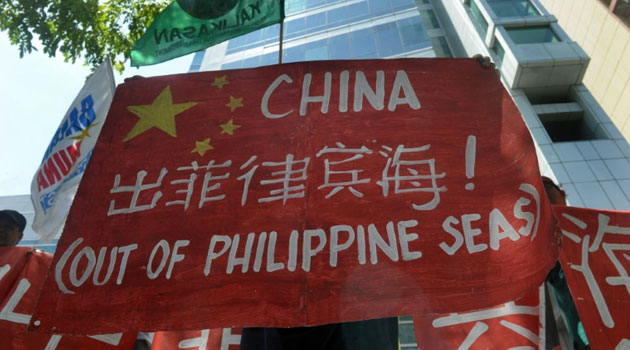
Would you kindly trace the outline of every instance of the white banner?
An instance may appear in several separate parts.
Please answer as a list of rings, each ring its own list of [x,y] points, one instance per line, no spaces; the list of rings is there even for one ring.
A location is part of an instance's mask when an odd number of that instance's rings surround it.
[[[31,186],[31,197],[35,210],[35,217],[32,228],[43,240],[48,241],[54,237],[63,226],[79,184],[91,156],[95,144],[114,96],[115,86],[111,64],[108,58],[90,77],[73,102],[56,131],[46,151],[41,164],[34,177]]]

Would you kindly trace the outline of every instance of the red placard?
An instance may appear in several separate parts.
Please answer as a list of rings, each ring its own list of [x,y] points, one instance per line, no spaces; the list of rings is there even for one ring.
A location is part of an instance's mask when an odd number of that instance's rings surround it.
[[[78,337],[62,335],[55,335],[27,332],[27,327],[39,292],[52,259],[50,254],[27,247],[0,247],[0,339],[2,339],[2,349],[15,350],[30,350],[83,349],[104,350],[123,349],[127,350],[132,348],[136,338],[136,334],[112,334],[87,337]]]
[[[554,211],[562,229],[563,239],[560,261],[581,321],[592,349],[630,349],[630,318],[628,314],[630,307],[630,278],[628,274],[630,267],[630,212],[597,210],[559,206],[554,206]]]
[[[512,302],[493,308],[465,313],[454,313],[435,316],[422,316],[414,317],[414,324],[419,349],[432,349],[449,350],[468,349],[472,350],[481,349],[545,349],[545,318],[544,285],[521,300]]]
[[[557,256],[557,243],[552,228],[555,223],[543,192],[533,144],[521,117],[493,70],[483,68],[473,59],[405,59],[295,63],[254,69],[200,73],[141,79],[120,85],[76,198],[34,319],[40,321],[38,328],[49,332],[52,327],[74,333],[128,329],[170,330],[252,326],[302,326],[410,314],[468,310],[497,305],[523,296],[540,285]]]
[[[240,350],[241,329],[224,328],[222,329],[211,329],[192,331],[172,331],[174,332],[164,331],[156,332],[153,339],[151,350],[184,350],[188,349],[203,350]]]

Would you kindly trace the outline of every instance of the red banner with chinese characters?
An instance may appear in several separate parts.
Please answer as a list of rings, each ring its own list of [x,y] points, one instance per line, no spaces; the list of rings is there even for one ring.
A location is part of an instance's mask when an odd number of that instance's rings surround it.
[[[69,217],[36,312],[37,328],[49,332],[53,327],[72,333],[129,329],[172,330],[252,326],[294,327],[400,315],[460,311],[489,307],[520,298],[539,286],[557,257],[557,240],[553,232],[555,223],[542,188],[533,144],[524,122],[493,69],[484,69],[473,59],[404,59],[296,63],[251,69],[166,76],[131,81],[119,87]]]
[[[541,287],[524,298],[515,302],[511,302],[493,308],[464,313],[457,313],[443,314],[438,316],[432,315],[414,317],[414,324],[419,349],[428,349],[454,350],[461,349],[545,349],[545,312],[544,287]]]
[[[28,350],[85,349],[103,350],[124,349],[131,349],[136,339],[136,334],[112,334],[87,337],[78,337],[62,335],[54,335],[28,332],[27,329],[36,300],[52,259],[52,255],[29,247],[0,247],[0,339],[2,339],[2,349],[15,350]]]
[[[588,339],[592,349],[630,349],[630,319],[628,315],[630,308],[630,278],[628,272],[630,268],[630,212],[597,210],[559,206],[554,206],[554,211],[562,229],[563,241],[560,260],[564,274]]]
[[[224,328],[222,329],[211,329],[192,331],[165,331],[155,332],[152,345],[150,350],[183,350],[188,349],[211,350],[240,350],[241,329]]]

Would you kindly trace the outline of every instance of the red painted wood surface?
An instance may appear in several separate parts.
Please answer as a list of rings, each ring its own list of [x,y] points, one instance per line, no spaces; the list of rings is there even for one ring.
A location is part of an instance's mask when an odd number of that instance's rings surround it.
[[[36,301],[52,259],[52,255],[29,247],[0,247],[0,338],[1,348],[6,350],[77,349],[108,350],[120,349],[131,350],[137,334],[111,335],[104,341],[88,337],[82,337],[36,333],[27,331],[28,322],[35,307]]]
[[[539,286],[557,257],[557,242],[552,229],[555,224],[541,186],[533,143],[517,109],[492,70],[484,69],[472,59],[404,59],[297,63],[253,69],[185,74],[136,80],[120,85],[71,211],[35,315],[43,331],[55,328],[72,333],[129,330],[174,330],[250,326],[301,326],[401,315],[461,311],[494,306],[523,296]],[[247,265],[228,266],[228,257],[242,258],[251,250]],[[328,109],[322,110],[321,96],[330,95]],[[110,279],[106,278],[112,255],[116,261]],[[300,115],[302,94],[308,97]],[[103,264],[95,264],[102,250]],[[325,82],[330,72],[329,92]]]
[[[563,234],[563,243],[560,258],[561,264],[581,321],[592,349],[625,349],[630,347],[630,318],[628,314],[630,307],[630,279],[627,274],[630,269],[630,211],[610,211],[558,206],[554,206],[554,211],[559,221]]]

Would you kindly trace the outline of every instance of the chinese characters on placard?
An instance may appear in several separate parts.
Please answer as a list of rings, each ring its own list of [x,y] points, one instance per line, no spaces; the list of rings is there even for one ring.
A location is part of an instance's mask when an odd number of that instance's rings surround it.
[[[316,187],[326,199],[339,195],[339,191],[346,190],[355,197],[364,197],[363,189],[373,183],[381,187],[383,197],[407,193],[425,194],[410,204],[414,210],[434,210],[440,203],[440,192],[444,192],[448,189],[438,182],[446,176],[446,172],[438,172],[435,158],[431,158],[431,146],[427,144],[419,147],[407,147],[401,144],[394,148],[382,144],[380,150],[375,151],[363,145],[356,148],[349,147],[338,141],[334,147],[325,146],[313,157],[321,162],[324,173],[324,182]],[[175,179],[168,182],[174,189],[174,193],[180,197],[176,200],[165,202],[165,206],[182,205],[184,210],[188,210],[191,203],[199,209],[212,202],[224,200],[229,194],[221,191],[223,181],[242,181],[241,206],[245,206],[250,200],[260,203],[280,201],[284,204],[291,200],[305,197],[306,183],[308,179],[309,166],[314,163],[312,157],[297,158],[292,154],[287,154],[283,160],[259,160],[255,154],[242,164],[235,164],[230,160],[219,162],[212,160],[205,165],[201,165],[196,161],[175,169]],[[138,170],[134,185],[121,185],[121,174],[116,175],[110,193],[131,193],[128,207],[122,207],[112,198],[107,215],[114,215],[155,209],[163,195],[163,182],[170,169],[162,168],[153,183],[144,182],[149,174],[144,170]],[[376,152],[386,159],[381,174],[367,174],[361,167],[361,159],[367,156],[376,156]],[[253,199],[248,198],[250,186],[254,182],[268,189],[268,196]],[[151,190],[153,194],[150,203],[138,203],[141,192]]]

